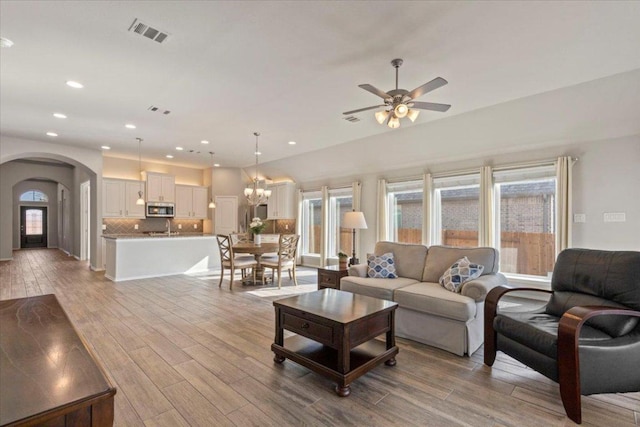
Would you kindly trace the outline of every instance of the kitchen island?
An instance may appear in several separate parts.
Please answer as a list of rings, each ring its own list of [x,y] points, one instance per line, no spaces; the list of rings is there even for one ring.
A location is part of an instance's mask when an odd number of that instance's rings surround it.
[[[106,268],[105,277],[116,282],[121,281],[190,273],[204,272],[219,268],[220,264],[219,252],[215,236],[210,234],[200,234],[157,233],[153,234],[124,234],[104,235],[106,246]]]

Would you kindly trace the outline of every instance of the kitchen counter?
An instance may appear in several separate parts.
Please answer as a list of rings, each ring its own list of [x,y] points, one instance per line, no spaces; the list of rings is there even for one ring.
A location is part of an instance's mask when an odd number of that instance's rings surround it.
[[[169,235],[162,233],[153,235],[139,233],[135,234],[104,234],[106,246],[106,268],[105,277],[113,281],[120,281],[211,271],[220,267],[219,252],[215,235],[199,233],[179,233]]]
[[[102,237],[109,239],[140,239],[151,238],[155,239],[160,238],[169,238],[192,237],[216,237],[212,234],[198,233],[171,232],[171,234],[167,234],[166,232],[152,232],[150,233],[136,233],[114,234],[103,234]]]

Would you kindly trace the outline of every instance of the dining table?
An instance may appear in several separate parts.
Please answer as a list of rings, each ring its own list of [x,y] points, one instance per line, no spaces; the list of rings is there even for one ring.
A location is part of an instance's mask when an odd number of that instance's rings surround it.
[[[261,257],[265,254],[273,253],[275,257],[279,249],[279,243],[275,242],[263,242],[259,244],[256,244],[252,242],[239,242],[231,246],[234,254],[253,254],[258,264],[256,268],[255,283],[251,276],[243,277],[243,285],[262,285],[267,282],[266,277],[263,278],[265,271],[261,263]]]

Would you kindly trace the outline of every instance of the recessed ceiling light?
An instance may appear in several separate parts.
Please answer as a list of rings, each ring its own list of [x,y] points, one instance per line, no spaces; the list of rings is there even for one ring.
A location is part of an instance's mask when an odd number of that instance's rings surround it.
[[[258,151],[254,152],[254,155],[261,155],[262,153]]]
[[[165,156],[167,157],[166,158],[172,159],[173,157],[174,159],[174,156],[169,154]]]
[[[74,81],[67,81],[66,84],[71,87],[74,88],[79,89],[84,87],[84,85],[78,82]]]
[[[5,48],[9,48],[13,46],[14,44],[11,40],[4,38],[0,37],[0,47]]]
[[[179,146],[177,147],[176,148],[177,151],[182,151],[183,149],[184,148]]]
[[[57,137],[58,135],[57,133],[53,132],[47,132],[46,135],[52,137]]]
[[[57,118],[64,119],[68,118],[67,117],[65,114],[59,113],[53,113],[53,116]]]
[[[294,141],[289,141],[288,144],[291,145],[296,145],[296,142]]]
[[[205,140],[202,140],[201,143],[204,144],[209,144],[209,141]]]
[[[104,145],[100,147],[104,150],[109,150],[112,148],[109,146]]]
[[[214,163],[214,167],[220,167],[220,164],[218,163]]]
[[[129,129],[136,129],[136,126],[132,124],[125,124],[125,127]]]

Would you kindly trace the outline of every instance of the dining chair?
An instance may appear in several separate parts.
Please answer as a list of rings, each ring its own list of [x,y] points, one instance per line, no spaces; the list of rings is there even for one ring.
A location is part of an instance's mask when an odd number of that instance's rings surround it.
[[[280,234],[278,252],[274,257],[261,257],[261,264],[265,269],[270,268],[272,271],[272,276],[277,270],[278,276],[278,288],[281,288],[281,277],[283,269],[287,269],[289,274],[289,280],[293,279],[295,287],[297,286],[296,269],[296,257],[299,235],[289,234]],[[264,273],[263,275],[263,285],[264,283]]]
[[[250,233],[231,233],[229,236],[231,240],[231,244],[232,246],[238,243],[253,243]],[[255,259],[255,256],[251,254],[239,253],[234,253],[234,259],[237,261],[250,261]],[[241,272],[243,279],[247,276],[247,268],[242,268]]]
[[[216,235],[217,240],[220,253],[221,265],[221,271],[219,285],[220,288],[223,280],[225,268],[230,269],[230,289],[232,288],[236,269],[244,270],[250,268],[252,269],[253,275],[253,281],[255,281],[256,268],[258,264],[253,256],[251,259],[247,258],[243,259],[235,258],[233,251],[233,247],[230,236],[222,235]]]

